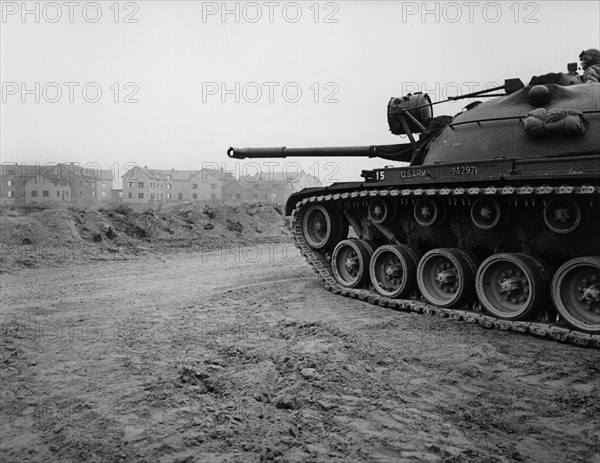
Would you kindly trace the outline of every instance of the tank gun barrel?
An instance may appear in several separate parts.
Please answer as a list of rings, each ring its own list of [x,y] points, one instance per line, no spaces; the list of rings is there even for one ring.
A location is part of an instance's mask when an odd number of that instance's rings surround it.
[[[298,157],[378,157],[377,146],[372,145],[370,146],[329,147],[301,148],[273,147],[265,148],[235,148],[231,147],[227,152],[228,156],[235,159],[256,158],[275,158]]]

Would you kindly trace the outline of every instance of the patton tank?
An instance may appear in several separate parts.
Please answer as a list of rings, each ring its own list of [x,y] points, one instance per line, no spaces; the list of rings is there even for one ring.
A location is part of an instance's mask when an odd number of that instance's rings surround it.
[[[433,103],[427,94],[417,93],[390,99],[386,109],[390,132],[408,137],[408,143],[351,147],[313,148],[229,148],[228,156],[235,159],[304,156],[316,157],[353,156],[378,157],[405,164],[361,172],[362,180],[303,190],[290,195],[285,206],[286,215],[291,215],[295,243],[330,292],[390,308],[432,314],[478,324],[490,329],[511,330],[578,344],[600,347],[600,84],[582,84],[570,64],[568,74],[549,74],[533,78],[526,87],[519,79],[507,79],[503,86],[451,98],[447,101],[477,96],[494,98],[470,103],[458,115],[433,117]]]

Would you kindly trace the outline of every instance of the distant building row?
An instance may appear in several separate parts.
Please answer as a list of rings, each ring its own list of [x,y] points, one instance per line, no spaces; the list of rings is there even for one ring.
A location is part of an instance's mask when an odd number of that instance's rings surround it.
[[[113,173],[109,170],[90,169],[82,167],[74,163],[64,163],[53,165],[40,165],[10,164],[0,164],[1,188],[0,202],[12,204],[43,203],[89,203],[111,201],[113,192]]]
[[[284,203],[291,194],[304,188],[322,186],[317,178],[300,171],[283,173],[279,172],[269,172],[257,173],[256,177],[236,179],[232,174],[222,170],[161,170],[137,167],[129,170],[123,176],[123,190],[113,189],[114,181],[112,171],[84,168],[74,163],[62,163],[51,166],[8,164],[0,164],[1,185],[0,200],[3,204],[54,203],[68,203],[89,204],[101,202],[116,201],[139,204],[156,204],[186,201],[213,201],[228,202],[255,201]]]
[[[222,170],[207,169],[197,170],[161,170],[138,167],[130,170],[123,176],[123,188],[122,197],[124,202],[150,204],[183,201],[217,201],[226,202],[257,201],[283,203],[294,192],[307,187],[321,186],[321,182],[317,178],[300,171],[287,173],[275,172],[268,172],[258,173],[255,177],[236,179],[232,174]]]

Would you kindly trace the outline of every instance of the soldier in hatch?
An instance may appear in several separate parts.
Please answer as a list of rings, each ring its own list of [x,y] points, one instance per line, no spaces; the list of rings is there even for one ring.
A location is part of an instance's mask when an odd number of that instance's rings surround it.
[[[600,50],[594,49],[589,49],[581,52],[579,56],[581,63],[581,67],[584,71],[582,78],[583,83],[600,83]]]

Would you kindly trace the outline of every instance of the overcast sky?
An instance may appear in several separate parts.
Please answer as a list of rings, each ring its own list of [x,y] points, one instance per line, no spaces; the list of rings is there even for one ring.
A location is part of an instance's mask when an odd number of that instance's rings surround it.
[[[198,1],[74,2],[3,2],[0,38],[2,95],[0,147],[2,162],[52,163],[70,161],[116,170],[135,164],[155,168],[198,169],[216,163],[244,174],[244,164],[225,157],[228,146],[331,146],[388,144],[406,141],[388,132],[385,108],[390,97],[421,90],[427,92],[433,100],[480,89],[517,76],[527,83],[532,75],[564,71],[568,62],[576,62],[582,49],[600,48],[600,1],[487,2],[376,2],[348,1],[326,2],[202,2]],[[351,158],[317,159],[279,160],[280,168],[293,161],[325,180],[358,180],[361,169],[383,166],[391,162]],[[466,102],[435,106],[435,114],[455,114]]]

